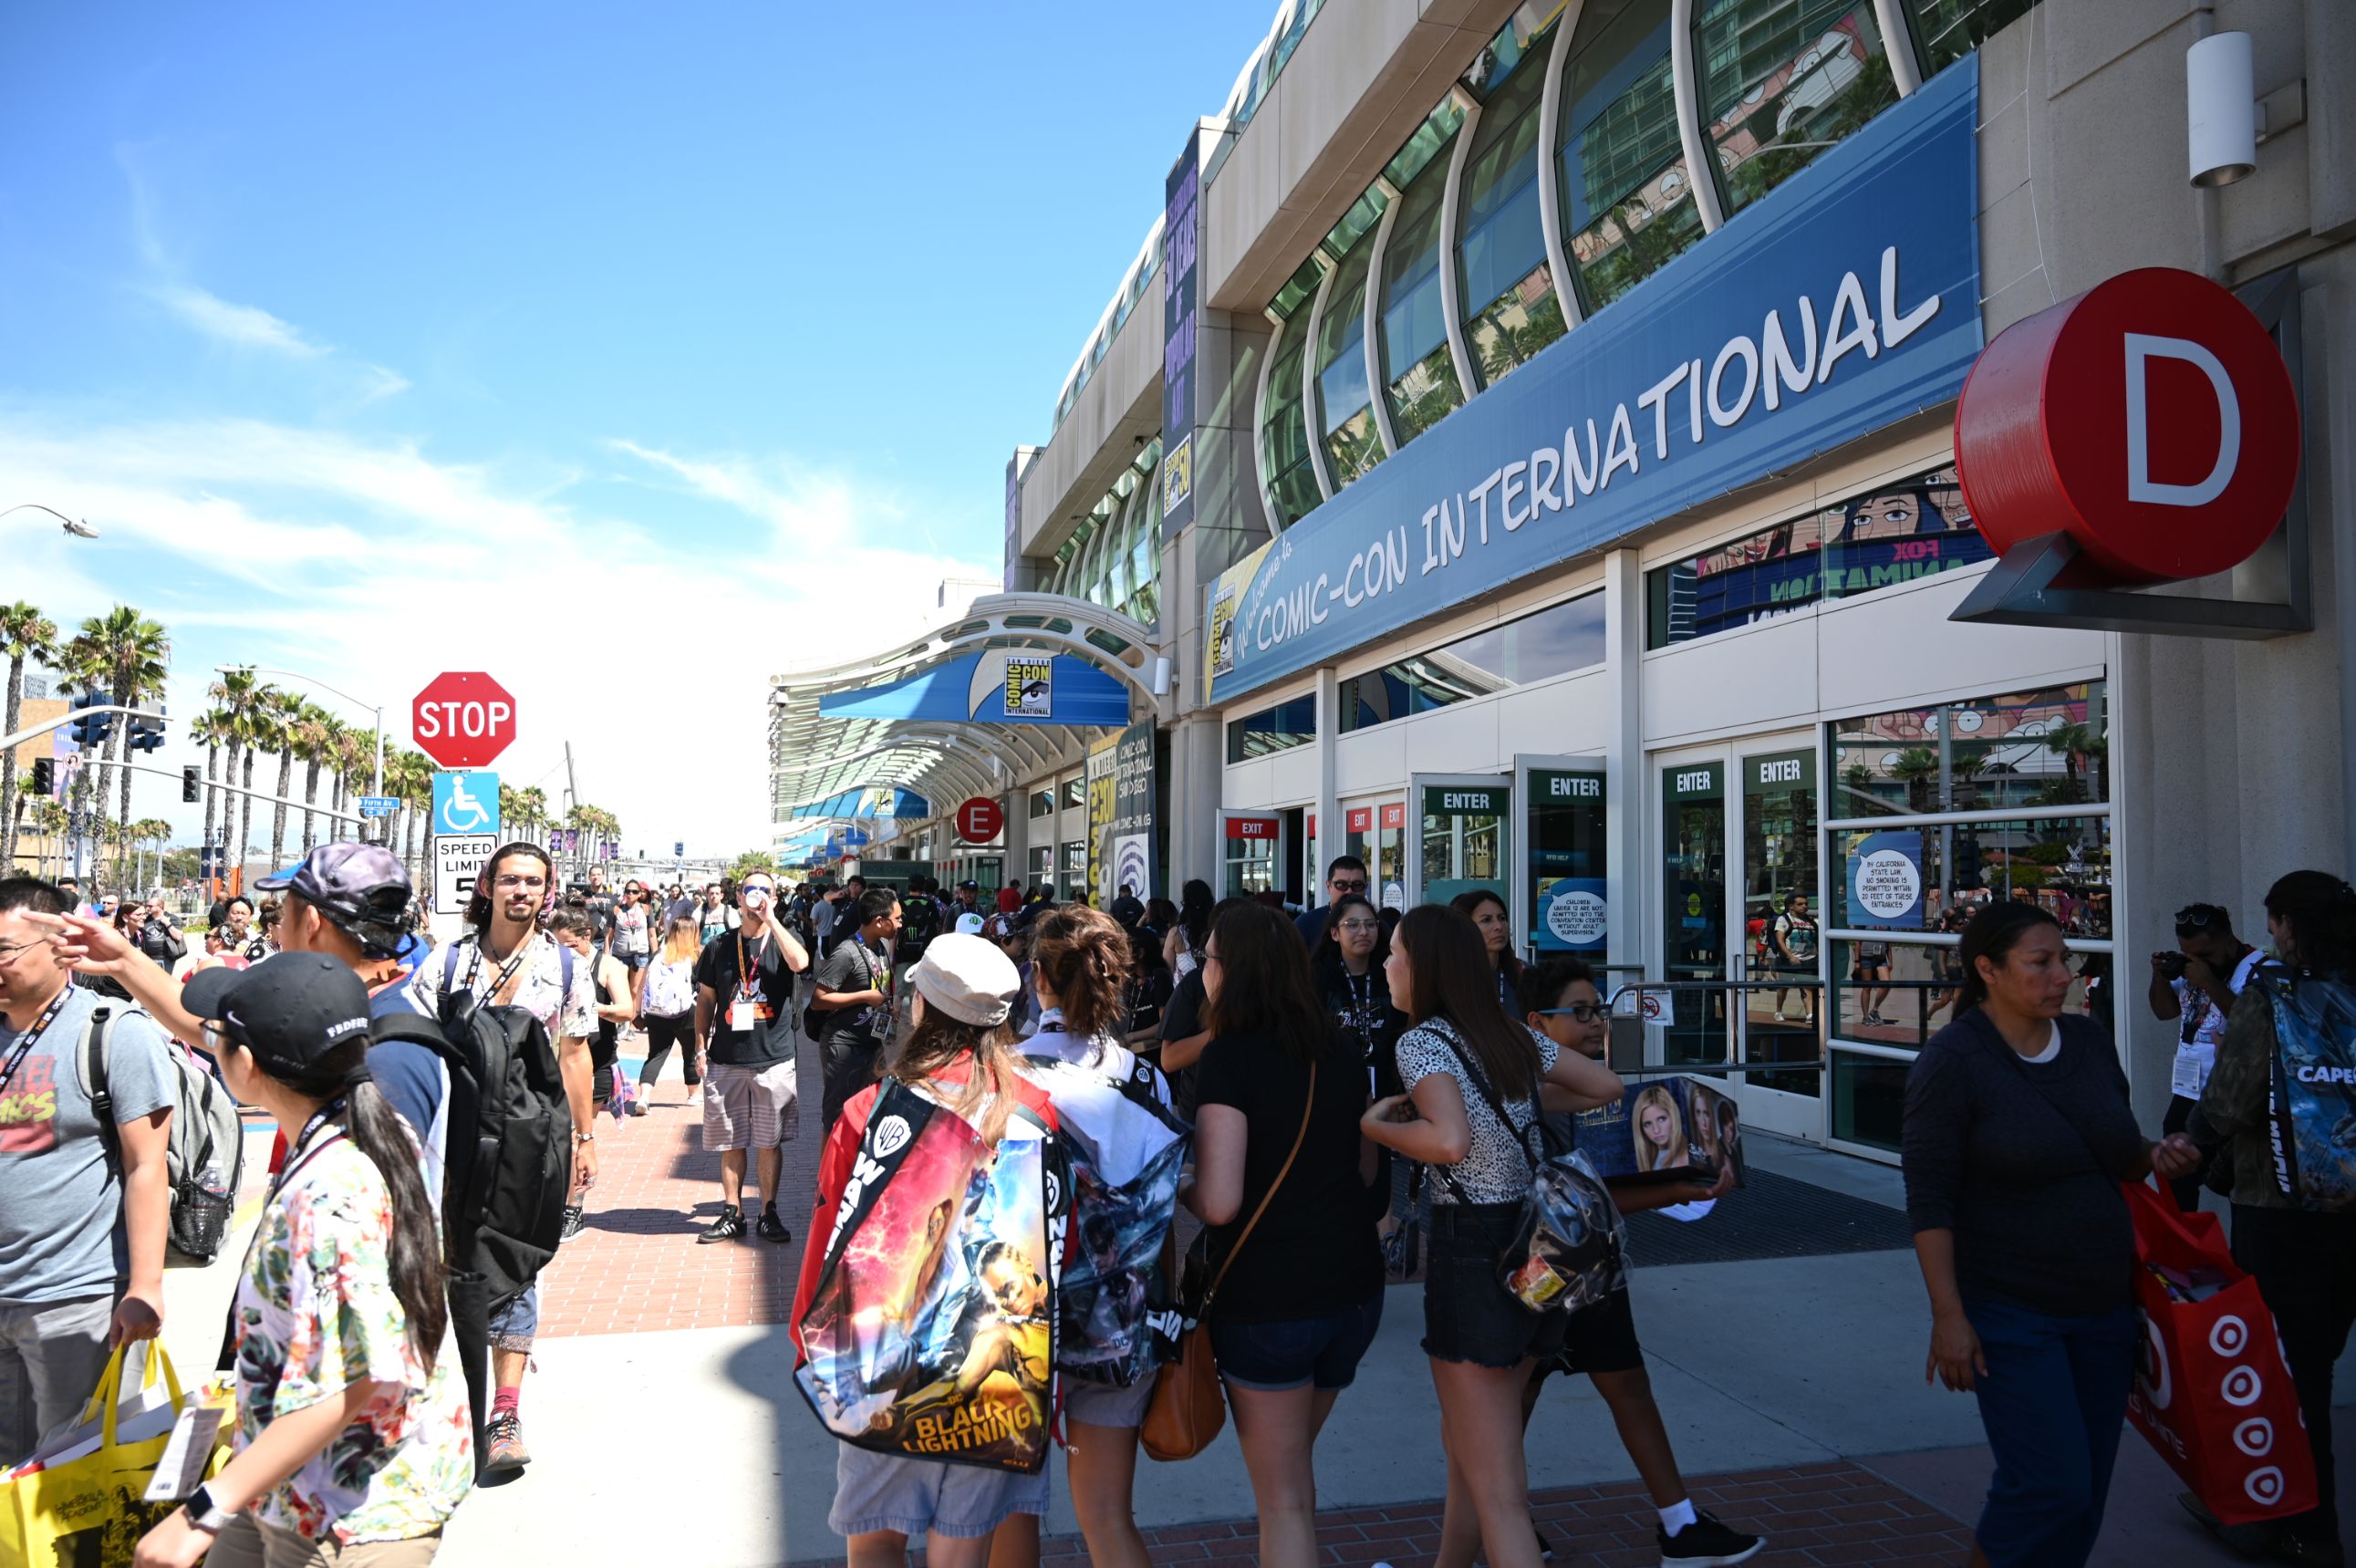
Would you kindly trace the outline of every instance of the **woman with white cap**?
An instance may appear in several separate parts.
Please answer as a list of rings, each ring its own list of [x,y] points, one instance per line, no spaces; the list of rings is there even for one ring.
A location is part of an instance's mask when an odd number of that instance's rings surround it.
[[[439,1547],[442,1527],[473,1483],[472,1432],[466,1393],[450,1360],[437,1358],[447,1320],[437,1225],[419,1169],[416,1143],[370,1078],[369,991],[348,966],[322,953],[285,953],[242,972],[209,969],[190,980],[183,995],[231,1093],[298,1131],[271,1189],[231,1305],[236,1456],[139,1542],[135,1568],[261,1568],[266,1563],[333,1561],[348,1568],[423,1568]]]
[[[1022,983],[1011,960],[986,939],[952,932],[934,938],[906,977],[915,993],[909,1036],[883,1067],[883,1078],[906,1086],[958,1115],[990,1145],[996,1145],[1018,1103],[1050,1128],[1056,1124],[1051,1100],[1023,1078],[1012,1056],[1011,1005]],[[878,1568],[905,1562],[909,1536],[925,1535],[928,1568],[981,1568],[990,1560],[992,1531],[1014,1515],[1044,1516],[1048,1501],[1047,1469],[1030,1475],[862,1449],[845,1443],[839,1445],[836,1496],[827,1523],[848,1541],[851,1568]],[[817,1178],[817,1198],[789,1323],[799,1352],[803,1323],[819,1289],[838,1214],[883,1086],[879,1082],[851,1097],[827,1137]]]

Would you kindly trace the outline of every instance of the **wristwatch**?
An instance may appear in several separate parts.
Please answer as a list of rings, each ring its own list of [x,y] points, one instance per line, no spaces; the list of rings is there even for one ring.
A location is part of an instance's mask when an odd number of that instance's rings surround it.
[[[192,1527],[209,1534],[216,1534],[234,1520],[234,1514],[216,1505],[207,1486],[198,1485],[183,1504],[183,1509],[189,1514]]]
[[[572,1134],[573,1141],[576,1145],[595,1141],[595,1134],[575,1132]]]

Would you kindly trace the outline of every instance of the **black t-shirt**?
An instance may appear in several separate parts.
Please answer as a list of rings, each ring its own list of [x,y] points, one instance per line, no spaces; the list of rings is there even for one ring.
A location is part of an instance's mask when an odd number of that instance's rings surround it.
[[[1345,1042],[1355,1047],[1370,1077],[1366,1079],[1376,1099],[1404,1092],[1393,1049],[1408,1021],[1391,1004],[1387,979],[1379,969],[1372,969],[1364,976],[1351,976],[1344,964],[1321,957],[1314,972],[1322,1000]]]
[[[722,933],[706,943],[695,969],[696,984],[712,988],[714,997],[709,1061],[722,1065],[759,1068],[793,1059],[796,1039],[792,1016],[793,975],[774,931],[766,931],[756,940],[739,930]],[[758,1015],[751,1031],[731,1028],[730,1011],[739,998],[739,981],[748,961],[754,972],[754,1001]]]
[[[591,923],[591,934],[594,942],[602,949],[614,925],[616,900],[611,894],[593,892],[585,896],[584,910]]]
[[[890,995],[890,970],[886,960],[856,936],[841,939],[816,969],[814,989],[843,995],[875,989]],[[853,1041],[863,1047],[880,1046],[890,1024],[891,1007],[862,1005],[827,1009],[814,1005],[815,1035],[821,1042]]]
[[[1204,973],[1199,965],[1179,981],[1162,1011],[1159,1037],[1163,1044],[1190,1037],[1203,1031],[1201,1016],[1205,1002]],[[1198,1099],[1198,1065],[1166,1072],[1171,1083],[1173,1107],[1188,1122],[1194,1121]]]
[[[1326,1315],[1356,1306],[1383,1286],[1384,1274],[1369,1189],[1359,1176],[1360,1120],[1367,1101],[1364,1070],[1354,1047],[1329,1038],[1316,1075],[1315,1101],[1299,1155],[1220,1288],[1212,1309],[1220,1319],[1240,1322],[1275,1321]],[[1234,1220],[1211,1231],[1214,1273],[1282,1168],[1301,1124],[1310,1071],[1265,1036],[1224,1035],[1210,1041],[1200,1062],[1199,1103],[1233,1106],[1248,1118],[1243,1199]]]

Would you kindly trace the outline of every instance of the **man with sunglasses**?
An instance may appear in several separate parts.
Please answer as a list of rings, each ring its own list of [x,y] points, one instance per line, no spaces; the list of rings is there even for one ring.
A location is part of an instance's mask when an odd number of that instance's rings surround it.
[[[776,1208],[782,1172],[782,1142],[798,1134],[798,1114],[793,1005],[795,977],[809,967],[809,953],[775,918],[776,883],[772,874],[755,870],[738,886],[739,927],[706,943],[696,967],[696,1042],[708,1042],[702,1085],[702,1147],[721,1156],[722,1213],[698,1237],[700,1244],[738,1240],[745,1233],[742,1195],[751,1150],[764,1204],[755,1230],[764,1240],[783,1244],[791,1238]]]
[[[2204,1089],[2233,1004],[2264,954],[2236,936],[2227,909],[2209,903],[2192,903],[2175,913],[2176,950],[2153,952],[2147,1000],[2154,1017],[2179,1022],[2179,1036],[2171,1078],[2171,1099],[2163,1119],[2164,1133],[2184,1131]],[[2197,1173],[2169,1182],[2182,1208],[2197,1208],[2202,1178]]]
[[[1330,862],[1326,875],[1326,897],[1321,904],[1301,913],[1294,921],[1307,948],[1313,953],[1323,936],[1328,916],[1336,900],[1348,894],[1365,896],[1369,886],[1369,874],[1365,862],[1357,856],[1344,854]]]
[[[53,884],[22,875],[0,878],[0,1466],[25,1458],[42,1432],[68,1417],[91,1395],[115,1342],[155,1337],[161,1328],[163,1272],[169,1210],[166,1160],[177,1083],[164,1031],[145,1015],[76,984],[52,945],[56,918],[74,912],[74,899]],[[102,1124],[81,1068],[81,1050],[100,1005],[114,1007],[104,1041],[111,1126]]]

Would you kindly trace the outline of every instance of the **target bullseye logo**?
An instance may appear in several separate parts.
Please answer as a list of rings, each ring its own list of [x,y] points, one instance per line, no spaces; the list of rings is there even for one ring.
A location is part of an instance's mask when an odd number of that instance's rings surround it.
[[[2244,1481],[2245,1494],[2262,1507],[2270,1509],[2279,1504],[2284,1495],[2286,1485],[2283,1472],[2276,1466],[2267,1466],[2253,1471]]]
[[[2211,1349],[2221,1356],[2230,1358],[2237,1356],[2247,1347],[2250,1332],[2244,1320],[2237,1316],[2226,1315],[2218,1318],[2211,1327],[2209,1343]]]
[[[2254,1369],[2245,1366],[2236,1366],[2229,1370],[2221,1385],[2220,1393],[2226,1402],[2238,1407],[2246,1407],[2255,1402],[2265,1391],[2263,1379]]]
[[[2147,1316],[2144,1319],[2146,1352],[2138,1369],[2140,1380],[2145,1386],[2147,1402],[2155,1410],[2165,1410],[2172,1400],[2172,1386],[2167,1348],[2156,1324]]]
[[[2235,1427],[2233,1436],[2235,1445],[2243,1454],[2254,1458],[2264,1457],[2270,1452],[2274,1443],[2274,1433],[2271,1422],[2263,1416],[2247,1418]]]

